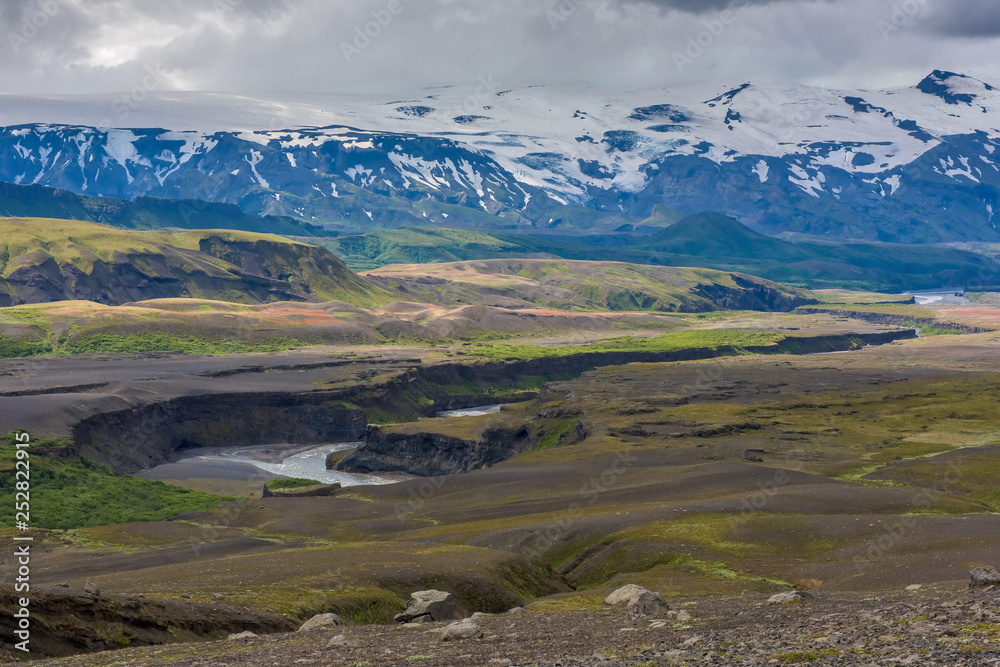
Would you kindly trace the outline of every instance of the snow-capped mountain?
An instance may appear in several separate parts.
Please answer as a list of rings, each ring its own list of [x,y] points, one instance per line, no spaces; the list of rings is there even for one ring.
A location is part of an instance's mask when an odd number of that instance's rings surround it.
[[[937,70],[914,87],[891,90],[839,91],[786,83],[744,84],[725,90],[645,90],[626,93],[545,87],[504,90],[484,78],[474,86],[440,89],[389,101],[362,97],[262,99],[200,93],[147,93],[145,99],[90,97],[30,99],[0,95],[0,181],[48,185],[86,194],[129,198],[144,195],[235,203],[248,212],[290,215],[348,229],[419,224],[549,228],[621,225],[623,217],[646,218],[659,204],[687,214],[716,209],[768,233],[790,231],[835,237],[925,242],[952,240],[999,241],[996,218],[1000,205],[1000,91],[973,78]]]

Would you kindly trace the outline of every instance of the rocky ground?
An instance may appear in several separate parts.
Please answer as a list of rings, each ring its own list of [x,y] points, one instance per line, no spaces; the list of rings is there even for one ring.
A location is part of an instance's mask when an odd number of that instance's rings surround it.
[[[171,665],[183,667],[233,667],[247,665],[318,665],[368,667],[396,665],[451,666],[493,666],[644,665],[914,665],[983,666],[1000,664],[1000,593],[993,589],[967,590],[961,583],[866,595],[817,593],[815,599],[791,604],[774,604],[768,596],[750,595],[670,601],[670,612],[629,621],[625,604],[580,611],[545,614],[526,612],[476,616],[481,637],[443,642],[445,623],[380,626],[327,627],[311,631],[197,644],[183,644],[110,652],[31,664],[52,666]]]

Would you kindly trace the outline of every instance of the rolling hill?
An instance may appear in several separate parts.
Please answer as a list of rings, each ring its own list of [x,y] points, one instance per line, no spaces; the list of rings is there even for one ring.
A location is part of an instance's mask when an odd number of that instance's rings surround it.
[[[809,293],[743,274],[701,269],[650,266],[601,261],[596,262],[531,259],[501,259],[425,265],[393,265],[374,271],[366,276],[385,289],[408,296],[412,299],[450,305],[473,304],[511,308],[538,307],[559,310],[683,312],[705,312],[719,310],[789,311],[798,306],[817,302]]]
[[[544,236],[495,232],[489,233],[447,229],[415,229],[373,232],[359,237],[351,236],[321,241],[354,268],[367,271],[384,265],[500,258],[557,258],[577,260],[617,261],[638,264],[683,267],[700,267],[749,274],[777,282],[809,288],[845,288],[891,292],[948,287],[990,286],[1000,284],[1000,264],[984,255],[949,247],[876,243],[846,243],[796,242],[765,236],[718,212],[689,216],[651,235]]]
[[[248,303],[264,303],[278,301],[340,301],[359,306],[374,306],[391,300],[388,295],[364,281],[326,250],[280,237],[225,230],[174,232],[143,232],[120,230],[87,222],[31,218],[0,218],[0,306],[71,300],[84,300],[111,305],[158,298],[193,297]]]

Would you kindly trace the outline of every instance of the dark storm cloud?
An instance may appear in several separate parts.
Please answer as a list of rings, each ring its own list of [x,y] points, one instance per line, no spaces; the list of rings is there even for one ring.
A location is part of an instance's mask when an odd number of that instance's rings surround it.
[[[851,86],[911,85],[936,67],[1000,80],[992,36],[1000,33],[1000,3],[969,0],[155,0],[0,0],[0,91],[27,94],[128,91],[156,71],[159,88],[248,92],[399,92],[440,85],[471,85],[481,77],[492,77],[507,87],[538,83],[630,87],[666,86],[691,81],[742,82],[751,79],[789,79],[812,83]],[[677,57],[699,38],[706,45],[681,68]],[[916,7],[893,23],[897,6]]]
[[[937,4],[928,17],[927,26],[929,30],[948,36],[977,38],[986,37],[1000,37],[1000,3],[977,0],[951,0],[948,4]]]
[[[814,0],[620,0],[625,3],[644,4],[661,9],[674,10],[698,14],[721,11],[727,9],[789,1],[809,2]]]

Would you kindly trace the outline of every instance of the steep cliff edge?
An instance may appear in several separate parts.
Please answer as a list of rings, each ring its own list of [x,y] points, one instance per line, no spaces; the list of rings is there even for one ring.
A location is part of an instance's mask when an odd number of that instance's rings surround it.
[[[361,473],[382,472],[403,472],[423,476],[436,476],[456,474],[496,464],[523,452],[537,444],[537,438],[526,425],[514,428],[486,428],[478,441],[416,430],[404,431],[387,431],[377,426],[369,426],[365,435],[364,444],[337,464],[336,470]]]
[[[327,394],[275,394],[193,396],[97,415],[81,422],[74,429],[73,440],[80,454],[105,464],[118,474],[128,474],[154,466],[180,448],[246,446],[277,443],[312,444],[356,441],[364,434],[368,419],[361,410],[344,408],[330,402]]]

